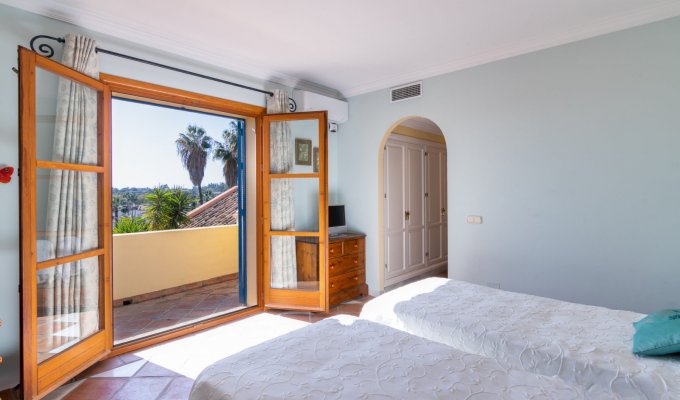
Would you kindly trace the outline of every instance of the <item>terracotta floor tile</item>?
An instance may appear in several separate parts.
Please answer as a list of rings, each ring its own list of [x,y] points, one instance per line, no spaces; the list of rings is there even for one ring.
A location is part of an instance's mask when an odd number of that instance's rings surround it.
[[[156,400],[170,383],[172,379],[167,377],[154,377],[136,378],[137,377],[128,379],[127,384],[118,391],[112,399],[113,400]]]
[[[67,395],[64,398],[64,400],[83,400],[87,399],[98,400],[109,400],[124,386],[125,386],[128,380],[123,378],[92,378],[86,380],[80,385]]]
[[[175,372],[167,369],[151,362],[147,362],[135,375],[135,377],[175,377],[179,375]]]
[[[79,377],[83,377],[95,375],[124,365],[126,364],[118,357],[113,357],[108,359],[101,361],[95,364],[80,374],[79,373]]]
[[[177,377],[171,382],[162,394],[157,400],[184,400],[188,399],[194,380],[184,377]]]
[[[117,357],[125,363],[129,363],[137,361],[141,359],[142,358],[138,356],[133,353],[127,353],[119,356]]]

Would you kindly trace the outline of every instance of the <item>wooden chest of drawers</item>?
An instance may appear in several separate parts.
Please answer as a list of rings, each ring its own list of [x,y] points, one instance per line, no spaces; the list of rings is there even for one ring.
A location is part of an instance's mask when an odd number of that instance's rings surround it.
[[[365,282],[366,277],[365,268],[365,235],[354,233],[346,233],[341,235],[329,237],[329,258],[328,262],[329,280],[328,288],[329,288],[330,307],[360,296],[368,294],[368,287]]]

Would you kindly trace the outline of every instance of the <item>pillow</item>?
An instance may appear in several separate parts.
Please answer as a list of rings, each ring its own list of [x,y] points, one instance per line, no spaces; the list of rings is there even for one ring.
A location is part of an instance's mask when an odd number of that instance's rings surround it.
[[[680,352],[680,309],[668,309],[655,312],[647,316],[634,324],[636,330],[633,341],[633,352],[640,355],[655,356],[670,354]]]

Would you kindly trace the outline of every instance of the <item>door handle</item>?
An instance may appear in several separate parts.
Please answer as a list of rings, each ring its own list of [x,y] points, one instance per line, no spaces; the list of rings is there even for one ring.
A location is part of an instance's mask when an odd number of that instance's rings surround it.
[[[410,218],[410,213],[409,211],[405,211],[405,219],[407,222]]]
[[[446,215],[446,210],[447,209],[443,208],[441,210],[441,215],[444,216]]]

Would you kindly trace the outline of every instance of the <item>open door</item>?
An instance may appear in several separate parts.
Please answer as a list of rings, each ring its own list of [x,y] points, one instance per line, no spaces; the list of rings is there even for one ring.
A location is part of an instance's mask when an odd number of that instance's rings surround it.
[[[99,81],[20,47],[20,98],[21,269],[22,345],[22,377],[23,399],[41,398],[107,354],[112,347],[111,308],[111,280],[110,137],[110,89]]]
[[[272,308],[314,311],[328,311],[327,246],[328,241],[327,198],[327,112],[308,112],[291,114],[271,114],[263,117],[263,224],[263,251],[265,307]]]

